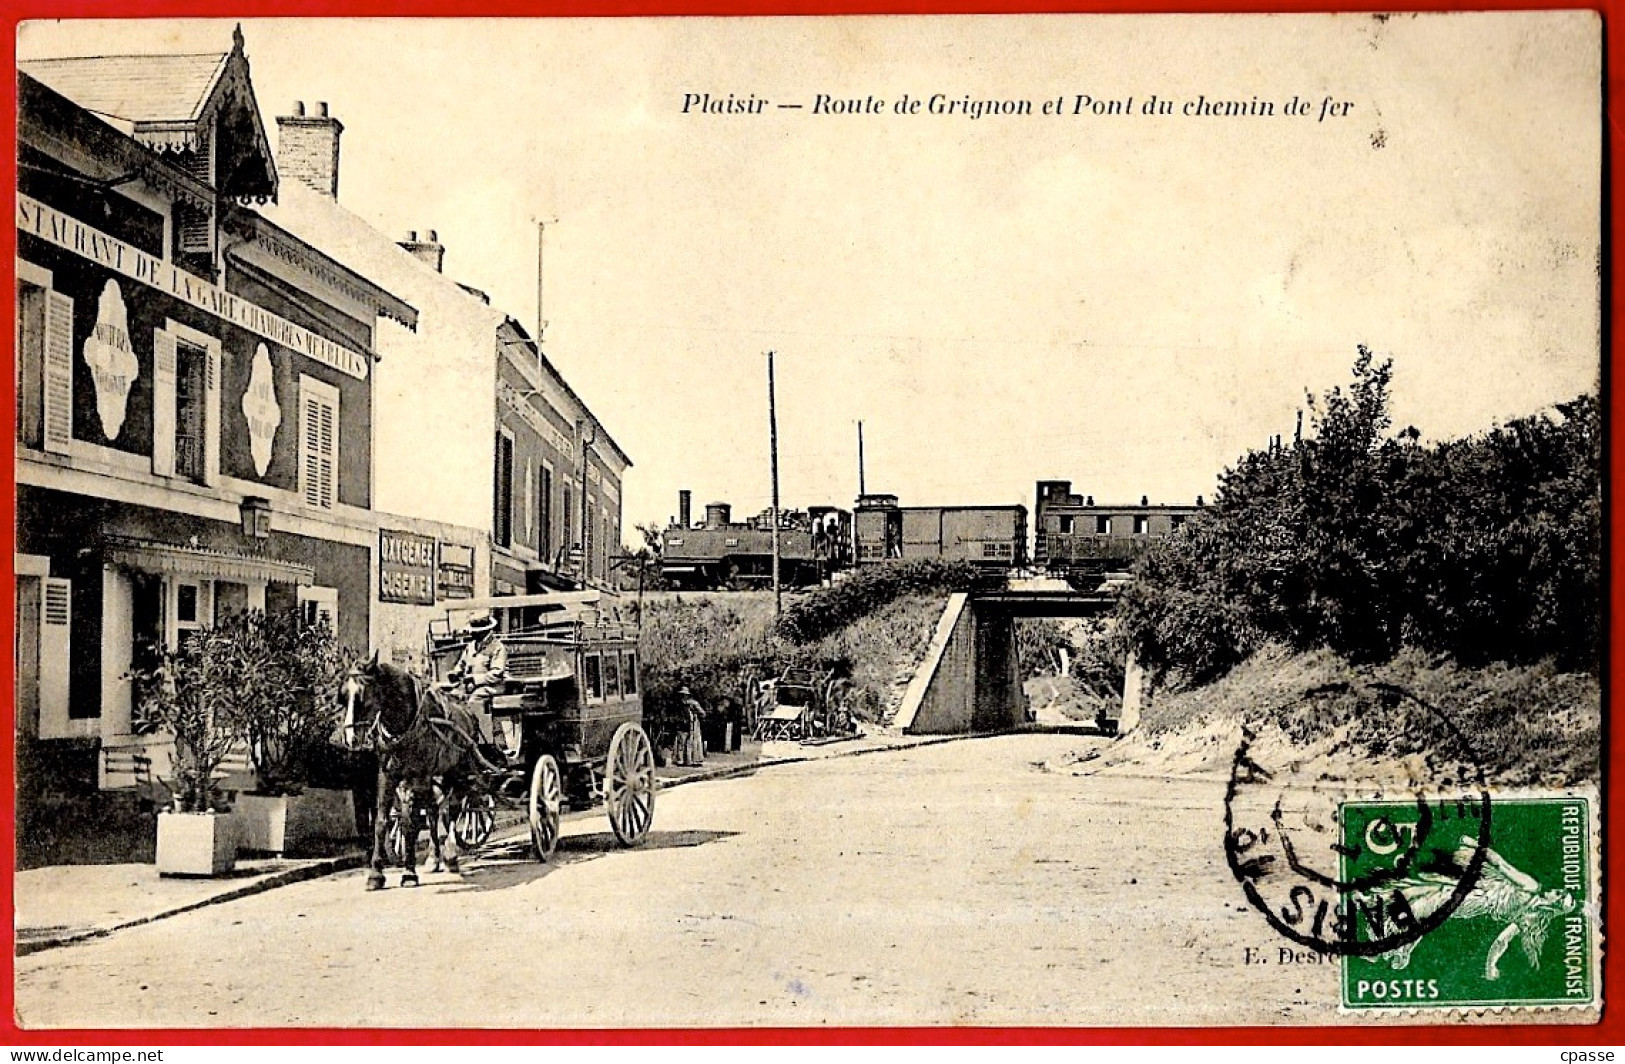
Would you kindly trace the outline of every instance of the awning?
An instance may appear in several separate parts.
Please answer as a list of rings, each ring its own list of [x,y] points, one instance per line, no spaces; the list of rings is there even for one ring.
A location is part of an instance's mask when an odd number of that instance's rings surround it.
[[[130,569],[250,583],[284,583],[308,586],[314,583],[314,569],[310,566],[247,554],[147,541],[112,539],[107,547],[108,564]]]

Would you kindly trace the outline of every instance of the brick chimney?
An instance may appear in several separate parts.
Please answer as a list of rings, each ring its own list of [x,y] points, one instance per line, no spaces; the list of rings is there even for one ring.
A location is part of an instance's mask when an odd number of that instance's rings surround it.
[[[338,190],[340,138],[344,128],[339,121],[329,116],[327,102],[317,102],[315,115],[307,115],[303,101],[294,104],[294,115],[277,117],[279,132],[276,166],[281,176],[294,178],[324,195],[336,199]]]
[[[397,243],[400,247],[437,272],[442,272],[443,259],[446,249],[438,242],[438,233],[434,230],[429,230],[424,233],[424,240],[419,240],[419,231],[409,231],[406,240]]]

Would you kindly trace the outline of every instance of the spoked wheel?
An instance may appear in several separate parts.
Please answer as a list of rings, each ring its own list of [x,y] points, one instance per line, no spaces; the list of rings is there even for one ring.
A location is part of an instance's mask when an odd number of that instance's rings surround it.
[[[544,754],[539,757],[533,769],[528,802],[528,817],[533,850],[538,860],[545,862],[550,859],[556,848],[560,834],[560,817],[563,797],[562,778],[557,762],[551,755]]]
[[[393,867],[405,864],[405,847],[403,819],[398,806],[390,812],[389,824],[386,836],[386,854]]]
[[[390,811],[385,843],[387,859],[395,866],[404,866],[406,857],[405,832],[406,822],[405,811],[401,803],[397,802]]]
[[[618,728],[610,742],[603,786],[606,812],[613,832],[622,846],[635,846],[644,840],[652,823],[656,783],[653,754],[648,738],[638,723],[626,722]]]
[[[451,814],[451,832],[462,850],[472,850],[484,844],[495,828],[495,799],[490,793],[465,793],[459,799]]]

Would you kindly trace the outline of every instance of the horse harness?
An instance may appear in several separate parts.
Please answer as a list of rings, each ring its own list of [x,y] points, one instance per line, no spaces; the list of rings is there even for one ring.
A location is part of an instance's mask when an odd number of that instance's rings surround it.
[[[443,704],[431,688],[429,694],[442,708],[441,714],[428,714],[423,711],[424,695],[420,693],[416,678],[408,672],[405,677],[408,684],[413,716],[405,728],[397,734],[391,734],[384,722],[382,713],[375,713],[360,738],[371,744],[380,754],[387,755],[396,751],[423,726],[448,731],[463,743],[486,770],[503,771],[502,767],[494,765],[481,753],[479,741],[445,713]]]

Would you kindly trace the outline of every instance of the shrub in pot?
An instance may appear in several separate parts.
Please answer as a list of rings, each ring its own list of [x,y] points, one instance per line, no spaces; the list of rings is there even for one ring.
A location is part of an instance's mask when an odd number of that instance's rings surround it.
[[[326,623],[306,624],[295,612],[267,616],[251,614],[252,650],[262,682],[249,691],[242,711],[257,783],[253,792],[239,796],[236,805],[243,849],[288,854],[354,839],[356,832],[354,806],[348,790],[322,786],[328,744],[338,721],[337,689],[349,662]]]
[[[174,741],[169,771],[164,781],[171,794],[170,807],[158,817],[157,862],[160,875],[217,875],[232,870],[236,856],[235,824],[229,816],[218,786],[224,761],[245,735],[242,709],[257,683],[252,635],[246,619],[233,619],[218,627],[188,632],[174,648],[155,651],[132,676],[143,715]]]

